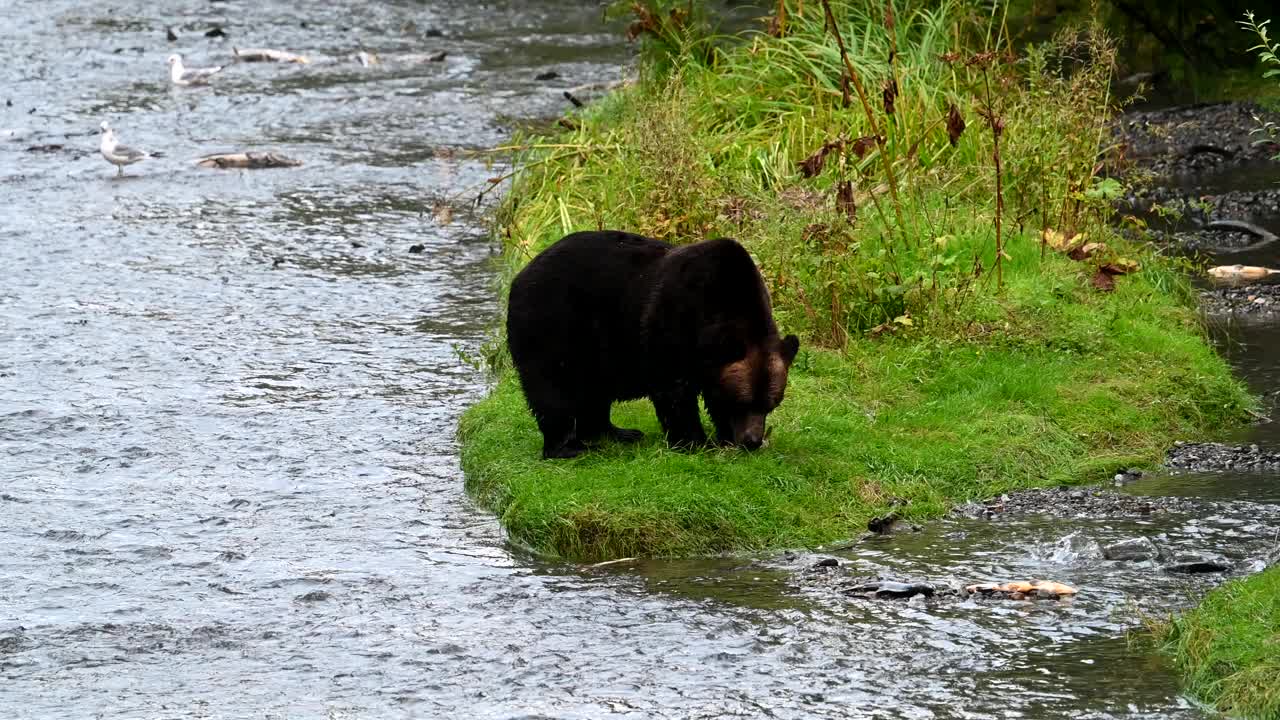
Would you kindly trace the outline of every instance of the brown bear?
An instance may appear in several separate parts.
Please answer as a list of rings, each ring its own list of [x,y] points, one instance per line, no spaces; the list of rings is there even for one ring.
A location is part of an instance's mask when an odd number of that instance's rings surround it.
[[[642,439],[641,431],[616,428],[609,419],[612,402],[648,397],[654,406],[669,445],[683,449],[703,445],[707,440],[697,405],[701,395],[721,444],[756,449],[764,441],[766,416],[782,402],[790,366],[800,346],[796,336],[779,337],[765,284],[752,258],[736,240],[722,238],[679,247],[638,235],[613,230],[571,233],[534,258],[511,282],[506,326],[508,346],[528,404],[543,436],[543,458],[571,458],[583,452],[589,443],[604,438],[627,442]]]

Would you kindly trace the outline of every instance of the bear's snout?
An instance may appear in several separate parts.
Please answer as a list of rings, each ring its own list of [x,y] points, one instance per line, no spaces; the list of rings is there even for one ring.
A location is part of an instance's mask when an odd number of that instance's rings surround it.
[[[731,423],[733,433],[732,444],[750,450],[755,450],[762,446],[765,434],[765,414],[748,414],[734,419]]]

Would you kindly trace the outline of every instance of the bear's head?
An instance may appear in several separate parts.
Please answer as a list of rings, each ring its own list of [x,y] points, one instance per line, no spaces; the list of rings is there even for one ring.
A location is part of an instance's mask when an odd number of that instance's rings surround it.
[[[718,443],[753,449],[760,447],[765,437],[765,422],[767,415],[783,401],[789,370],[799,348],[799,340],[794,334],[782,338],[772,333],[763,343],[737,345],[738,351],[732,353],[733,359],[715,364],[703,386],[703,398],[716,430]]]

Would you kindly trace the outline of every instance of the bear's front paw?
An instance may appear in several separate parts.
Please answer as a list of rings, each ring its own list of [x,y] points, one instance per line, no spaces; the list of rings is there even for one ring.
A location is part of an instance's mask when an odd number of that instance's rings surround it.
[[[543,459],[568,459],[576,457],[584,453],[588,449],[585,445],[576,439],[572,439],[554,448],[548,448],[544,447],[543,455]]]
[[[706,446],[708,441],[705,433],[690,433],[679,435],[667,435],[667,441],[670,448],[679,451],[691,451],[701,449]]]
[[[610,433],[611,437],[615,442],[624,443],[632,443],[641,441],[644,437],[644,433],[640,430],[620,428],[614,427]]]

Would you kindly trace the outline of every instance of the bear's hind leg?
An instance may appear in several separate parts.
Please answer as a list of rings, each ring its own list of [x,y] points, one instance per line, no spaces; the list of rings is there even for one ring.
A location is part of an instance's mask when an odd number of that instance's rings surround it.
[[[608,399],[595,399],[581,403],[578,414],[577,437],[584,442],[590,442],[599,439],[608,439],[616,442],[627,443],[636,442],[642,440],[644,436],[642,431],[616,427],[611,423],[610,412],[612,401]]]

